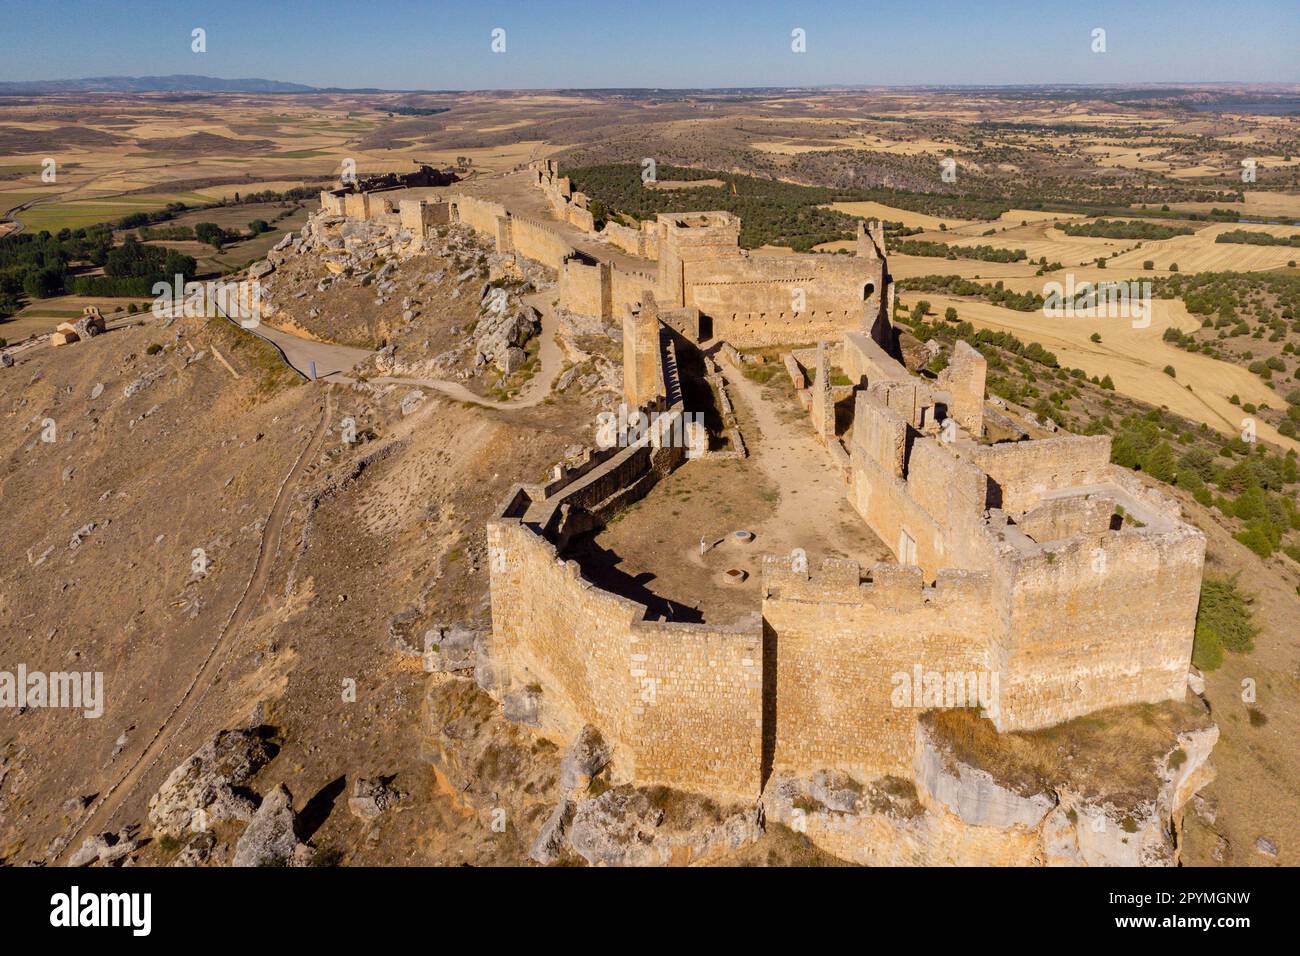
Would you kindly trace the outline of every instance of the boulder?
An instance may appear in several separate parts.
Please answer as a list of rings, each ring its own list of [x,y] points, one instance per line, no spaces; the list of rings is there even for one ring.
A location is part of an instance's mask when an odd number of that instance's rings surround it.
[[[71,867],[82,867],[98,861],[103,867],[118,863],[141,846],[144,841],[126,838],[125,831],[121,834],[105,833],[86,838],[82,845],[69,861]]]
[[[566,751],[561,761],[560,776],[560,786],[566,793],[577,789],[585,790],[593,778],[608,764],[611,755],[609,747],[598,730],[589,724],[584,726]]]
[[[198,867],[208,863],[216,846],[216,835],[210,831],[204,831],[195,835],[173,860],[170,865],[174,867]]]
[[[576,809],[576,805],[572,800],[564,799],[557,805],[542,826],[529,852],[529,858],[544,866],[550,865],[563,857],[568,848],[569,832]]]
[[[664,819],[664,811],[655,807],[642,790],[622,787],[607,791],[594,799],[582,802],[576,809],[569,832],[570,843],[574,850],[591,864],[618,865],[634,865],[659,861],[651,858],[649,850]]]
[[[476,644],[480,636],[479,632],[459,624],[428,630],[425,636],[425,670],[431,672],[453,672],[473,669],[477,663]]]
[[[517,347],[508,347],[497,359],[497,364],[504,375],[510,375],[522,368],[527,360],[527,355],[523,350]]]
[[[400,409],[403,416],[409,415],[416,410],[426,397],[425,393],[420,390],[416,389],[407,393],[402,399],[400,405]]]
[[[305,845],[300,838],[300,823],[292,805],[291,792],[281,783],[268,793],[237,842],[232,865],[238,867],[295,865],[303,856],[299,849]]]
[[[275,749],[253,730],[229,730],[221,732],[172,771],[148,804],[148,816],[156,834],[179,837],[187,833],[205,830],[212,824],[225,820],[250,820],[257,809],[256,795],[243,787],[275,754]]]
[[[366,821],[374,820],[400,801],[402,794],[388,783],[391,778],[376,777],[372,778],[362,778],[355,780],[348,802],[349,810],[356,816]]]
[[[850,813],[856,809],[863,789],[853,778],[843,771],[832,771],[822,770],[813,775],[810,788],[811,796],[829,810]]]
[[[86,315],[75,322],[72,329],[80,338],[87,339],[97,336],[106,330],[103,317]]]

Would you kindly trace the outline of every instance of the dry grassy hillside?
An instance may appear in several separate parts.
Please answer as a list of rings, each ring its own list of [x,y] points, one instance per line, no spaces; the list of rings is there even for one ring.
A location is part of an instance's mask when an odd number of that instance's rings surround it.
[[[322,854],[354,862],[441,862],[493,858],[507,851],[439,794],[433,772],[419,757],[418,705],[427,677],[394,647],[395,617],[409,637],[439,623],[483,624],[488,610],[482,526],[511,483],[537,479],[579,437],[563,420],[586,420],[586,413],[544,405],[508,415],[431,396],[405,417],[397,405],[410,388],[299,384],[265,345],[224,323],[182,320],[164,328],[153,320],[64,348],[31,350],[0,378],[0,483],[6,526],[0,561],[6,569],[0,601],[0,656],[34,670],[103,671],[104,716],[92,720],[75,711],[33,708],[15,717],[0,756],[0,858],[12,863],[54,861],[67,840],[74,849],[86,835],[144,823],[147,801],[175,766],[222,728],[267,725],[281,751],[254,786],[287,782]],[[397,829],[392,839],[362,839],[363,825],[333,800],[357,774],[393,775],[408,799],[382,823]],[[177,848],[148,844],[147,858],[164,863]],[[357,422],[357,443],[341,441],[345,416]],[[41,422],[54,419],[56,441],[41,441]],[[196,547],[210,562],[205,574],[195,572]],[[241,377],[235,378],[214,355],[214,346]]]

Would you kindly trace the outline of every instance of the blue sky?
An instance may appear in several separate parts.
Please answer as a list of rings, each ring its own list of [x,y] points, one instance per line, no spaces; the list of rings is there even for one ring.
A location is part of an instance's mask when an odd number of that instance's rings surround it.
[[[865,0],[792,3],[718,0],[529,0],[521,2],[406,0],[0,0],[0,80],[62,79],[88,76],[193,73],[224,77],[261,77],[320,86],[455,89],[639,86],[648,87],[1172,82],[1176,81],[1300,82],[1300,11],[1295,0],[1127,0],[1120,2]],[[191,52],[191,30],[206,29],[207,53]],[[807,53],[791,53],[791,30],[806,30]],[[1107,53],[1091,52],[1091,32],[1106,29]],[[491,31],[506,30],[506,53],[491,52]]]

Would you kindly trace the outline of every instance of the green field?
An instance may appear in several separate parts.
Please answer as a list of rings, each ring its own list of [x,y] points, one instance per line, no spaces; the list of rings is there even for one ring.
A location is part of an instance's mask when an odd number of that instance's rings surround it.
[[[54,232],[64,228],[74,229],[117,220],[130,213],[158,210],[173,202],[196,204],[211,202],[211,198],[192,192],[108,196],[69,202],[50,201],[40,203],[16,215],[28,230],[37,232],[43,230]],[[4,200],[6,196],[32,198],[40,194],[0,193],[0,203],[9,208],[22,202],[25,198]]]

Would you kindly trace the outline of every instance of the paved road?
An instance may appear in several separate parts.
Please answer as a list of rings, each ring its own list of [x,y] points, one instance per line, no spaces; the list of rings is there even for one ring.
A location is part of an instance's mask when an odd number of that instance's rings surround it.
[[[344,346],[303,338],[264,324],[247,330],[274,345],[291,366],[306,378],[342,380],[342,373],[348,372],[373,353],[366,349]]]

